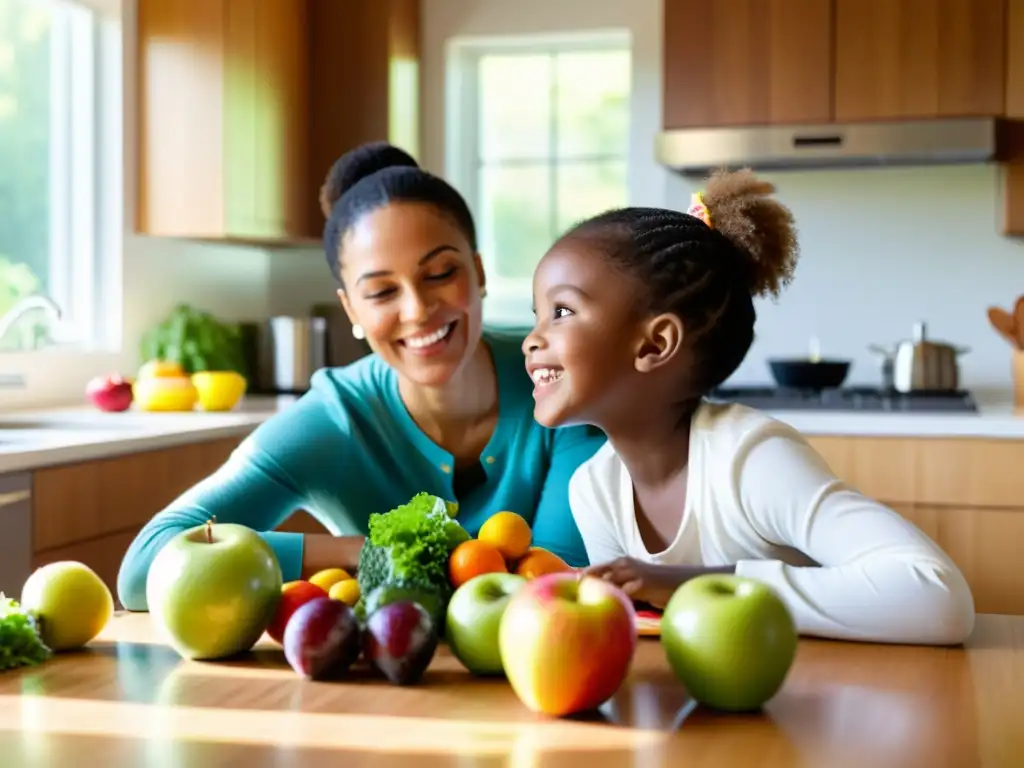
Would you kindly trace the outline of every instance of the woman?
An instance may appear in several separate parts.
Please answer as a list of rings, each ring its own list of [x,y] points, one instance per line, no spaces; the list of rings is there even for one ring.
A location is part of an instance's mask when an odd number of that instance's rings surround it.
[[[327,262],[341,286],[337,293],[358,338],[365,338],[374,354],[350,365],[316,372],[309,391],[294,406],[264,423],[245,440],[221,469],[188,491],[149,521],[127,550],[118,579],[119,599],[128,610],[146,610],[146,579],[150,562],[168,538],[210,519],[244,524],[260,532],[277,554],[286,581],[329,567],[355,568],[371,513],[389,511],[422,490],[460,503],[458,519],[473,534],[490,515],[506,509],[520,513],[532,524],[534,545],[553,551],[573,566],[586,565],[586,553],[568,507],[567,482],[576,468],[605,441],[601,432],[580,426],[558,431],[539,426],[532,417],[532,382],[523,368],[521,337],[482,330],[482,300],[486,286],[472,216],[463,198],[443,180],[421,170],[408,154],[387,144],[369,144],[344,155],[331,170],[320,194],[327,221],[324,239]],[[299,508],[309,511],[335,535],[305,535],[272,530]]]

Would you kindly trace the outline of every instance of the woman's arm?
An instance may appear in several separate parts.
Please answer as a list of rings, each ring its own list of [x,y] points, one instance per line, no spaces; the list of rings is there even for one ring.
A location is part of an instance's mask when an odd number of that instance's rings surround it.
[[[606,441],[604,434],[595,428],[574,426],[556,429],[553,437],[550,463],[536,511],[533,526],[533,545],[553,552],[574,568],[585,566],[589,563],[588,550],[574,519],[569,496],[570,481],[577,469],[595,453]]]
[[[303,505],[303,496],[275,463],[259,446],[254,435],[250,435],[218,470],[185,492],[147,523],[133,541],[123,559],[118,578],[118,597],[127,610],[147,611],[146,580],[151,562],[166,542],[183,531],[214,518],[220,523],[239,523],[259,531],[275,552],[286,579],[299,577],[303,556],[303,539],[301,534],[277,532],[271,530]]]
[[[792,547],[811,557],[821,567],[796,567],[777,560],[748,560],[737,562],[736,573],[761,580],[774,587],[788,604],[802,633],[849,640],[945,645],[962,643],[973,630],[975,613],[972,593],[960,570],[944,552],[918,528],[891,509],[863,495],[837,479],[821,456],[797,435],[773,433],[753,445],[741,461],[735,476],[737,500],[757,534],[775,545]]]
[[[347,426],[344,412],[324,392],[314,389],[285,412],[274,416],[251,433],[218,470],[181,495],[148,522],[133,541],[123,559],[118,578],[118,597],[127,610],[147,611],[146,581],[151,561],[167,541],[183,531],[215,517],[218,523],[239,523],[259,532],[276,553],[285,581],[297,579],[323,567],[355,567],[363,537],[305,536],[301,534],[272,530],[299,509],[312,507],[309,500],[317,494],[322,479],[337,477],[337,458],[344,446]]]

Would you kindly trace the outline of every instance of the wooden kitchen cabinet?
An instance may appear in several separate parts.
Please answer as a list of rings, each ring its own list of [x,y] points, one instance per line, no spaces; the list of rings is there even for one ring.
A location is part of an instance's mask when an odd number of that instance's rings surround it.
[[[310,195],[307,171],[305,4],[291,0],[139,0],[137,7],[138,190],[136,230],[149,235],[214,239],[272,241],[303,236],[309,229],[303,197]]]
[[[833,0],[717,0],[713,2],[694,2],[690,0],[665,0],[663,4],[663,118],[666,129],[791,123],[830,122],[832,115],[832,28]]]
[[[135,228],[139,233],[158,236],[274,244],[306,244],[320,241],[324,221],[318,202],[319,186],[333,161],[343,152],[366,140],[391,139],[415,154],[418,135],[419,58],[419,0],[222,0],[138,0],[136,71],[138,157]]]
[[[990,116],[1003,116],[1006,97],[1008,38],[1007,5],[1021,0],[722,0],[712,3],[689,0],[665,0],[663,34],[663,121],[665,129]],[[1024,72],[1011,73],[1009,81],[1024,80]]]
[[[840,122],[870,120],[942,118],[1002,115],[1004,110],[1006,74],[1006,0],[835,0],[835,119]]]
[[[840,478],[867,495],[889,505],[939,544],[961,569],[973,591],[977,611],[984,612],[1024,615],[1024,561],[1017,553],[1019,543],[1024,539],[1024,477],[1018,469],[1024,464],[1024,441],[953,438],[893,438],[838,436],[811,436],[806,439],[819,451]]]

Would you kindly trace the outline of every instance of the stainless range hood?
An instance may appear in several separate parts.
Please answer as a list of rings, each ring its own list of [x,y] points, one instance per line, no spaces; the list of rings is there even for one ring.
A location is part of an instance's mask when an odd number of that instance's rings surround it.
[[[656,138],[655,156],[658,162],[686,176],[704,176],[718,168],[750,167],[756,170],[787,170],[976,163],[994,160],[997,147],[997,120],[989,118],[809,125],[802,125],[673,130],[660,133]]]

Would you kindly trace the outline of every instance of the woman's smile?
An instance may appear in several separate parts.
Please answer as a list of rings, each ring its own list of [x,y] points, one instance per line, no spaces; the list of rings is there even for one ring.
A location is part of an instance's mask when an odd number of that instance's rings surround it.
[[[450,320],[439,327],[435,325],[433,329],[424,330],[406,336],[397,343],[411,354],[421,357],[430,357],[443,353],[449,346],[459,322],[455,320]]]

